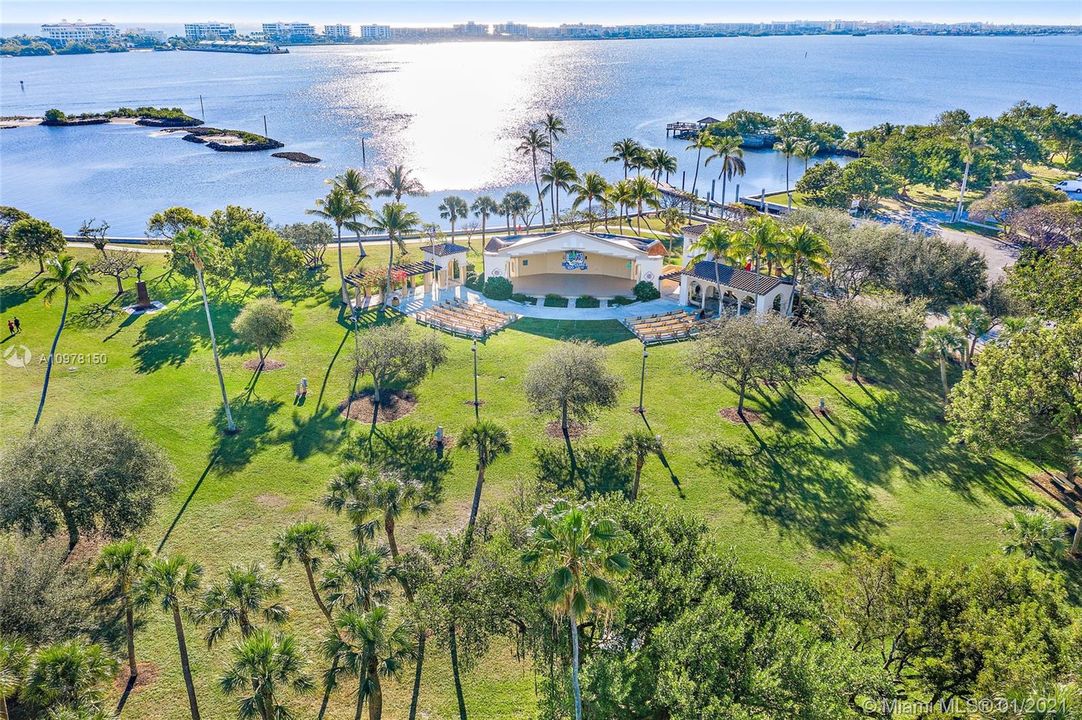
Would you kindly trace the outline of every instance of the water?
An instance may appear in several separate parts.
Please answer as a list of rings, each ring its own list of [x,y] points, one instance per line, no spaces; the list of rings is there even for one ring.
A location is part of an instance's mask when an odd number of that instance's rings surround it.
[[[690,187],[695,158],[682,141],[665,139],[664,124],[747,108],[774,114],[791,109],[856,130],[882,122],[928,122],[941,110],[962,106],[975,115],[997,114],[1022,98],[1074,112],[1082,111],[1082,37],[952,38],[887,36],[879,37],[793,37],[542,43],[463,43],[365,47],[347,46],[292,48],[289,55],[259,56],[180,52],[0,59],[1,115],[39,115],[52,106],[74,113],[137,105],[178,106],[198,117],[202,93],[208,124],[262,132],[265,113],[270,135],[293,149],[323,158],[317,166],[302,166],[261,153],[220,154],[147,128],[113,125],[73,128],[31,127],[0,131],[0,203],[21,207],[71,232],[89,217],[108,220],[117,234],[141,234],[147,215],[171,204],[184,204],[204,213],[230,202],[263,209],[276,222],[298,221],[326,189],[324,179],[361,162],[361,137],[365,138],[370,173],[400,161],[416,171],[431,195],[408,200],[426,219],[437,220],[440,197],[454,192],[472,200],[481,191],[498,195],[512,186],[533,193],[531,168],[514,150],[522,131],[549,111],[562,115],[569,130],[556,152],[581,171],[595,168],[615,180],[622,172],[618,163],[602,163],[613,141],[625,136],[678,153]],[[772,152],[748,152],[741,192],[784,188],[785,159]],[[700,191],[715,177],[712,166],[700,174]],[[793,159],[794,183],[803,164]]]

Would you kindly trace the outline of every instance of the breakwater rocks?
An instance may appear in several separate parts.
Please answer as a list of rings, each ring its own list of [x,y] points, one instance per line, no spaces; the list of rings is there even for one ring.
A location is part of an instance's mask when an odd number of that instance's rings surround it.
[[[199,119],[190,117],[180,118],[154,118],[142,117],[135,121],[136,125],[159,128],[181,128],[202,126],[205,123]]]
[[[94,117],[92,118],[46,118],[42,120],[40,124],[45,126],[62,127],[93,125],[107,124],[111,122],[111,118],[105,117]]]
[[[307,164],[313,164],[318,163],[322,160],[320,158],[314,157],[302,152],[294,152],[289,151],[285,152],[277,152],[272,154],[272,157],[281,158],[296,162]]]
[[[206,127],[199,127],[191,130],[183,136],[182,140],[205,145],[211,149],[222,152],[240,152],[261,151],[282,148],[284,144],[276,140],[244,131]]]

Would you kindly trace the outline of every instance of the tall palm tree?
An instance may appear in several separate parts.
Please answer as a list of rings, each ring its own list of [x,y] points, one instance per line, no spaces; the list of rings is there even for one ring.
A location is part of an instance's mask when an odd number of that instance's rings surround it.
[[[480,218],[482,235],[482,263],[484,262],[483,255],[483,251],[486,240],[486,233],[488,218],[494,215],[503,214],[502,209],[498,203],[490,196],[486,195],[481,195],[476,198],[471,205],[471,209],[475,217]]]
[[[98,282],[93,278],[91,268],[85,261],[77,260],[69,255],[61,255],[48,261],[44,275],[37,283],[38,292],[44,291],[43,301],[46,307],[50,305],[58,293],[63,292],[64,301],[60,321],[51,346],[47,361],[43,386],[33,425],[35,429],[40,421],[46,400],[55,355],[59,340],[64,328],[71,301],[79,299],[88,291],[90,284]]]
[[[254,618],[258,616],[273,624],[283,624],[288,618],[290,609],[276,600],[282,596],[282,581],[259,563],[251,563],[247,566],[233,565],[227,570],[225,579],[211,585],[203,595],[200,606],[193,612],[193,617],[199,622],[210,622],[211,626],[206,635],[207,646],[211,647],[226,634],[233,625],[237,625],[243,638],[249,637],[255,630]]]
[[[210,338],[227,424],[226,431],[231,433],[236,431],[221,366],[218,348],[204,280],[204,262],[216,252],[216,246],[210,237],[198,228],[188,228],[175,235],[173,241],[173,252],[187,255],[195,268],[197,281],[200,290]]]
[[[661,211],[657,216],[663,224],[663,229],[668,235],[666,244],[668,252],[672,253],[672,239],[679,229],[689,222],[687,216],[678,206],[671,206]]]
[[[644,206],[656,209],[660,207],[659,197],[660,193],[656,185],[650,182],[648,178],[638,176],[628,181],[628,199],[636,206],[637,228],[640,235]]]
[[[462,448],[475,450],[477,457],[477,477],[474,494],[464,540],[464,556],[468,556],[480,503],[486,469],[499,457],[510,453],[511,449],[510,433],[503,427],[490,421],[482,420],[465,429],[458,441]]]
[[[544,601],[551,606],[555,614],[566,618],[570,626],[572,646],[572,682],[576,720],[582,720],[582,702],[579,678],[579,622],[590,614],[610,605],[616,594],[609,580],[612,576],[626,572],[630,564],[627,555],[616,550],[624,535],[615,522],[607,518],[594,518],[592,504],[578,505],[558,499],[552,505],[539,511],[532,522],[532,547],[522,555],[525,565],[541,570],[545,579]]]
[[[623,167],[623,174],[625,180],[628,176],[628,171],[632,164],[642,151],[642,147],[638,142],[631,138],[624,138],[613,143],[612,148],[612,154],[604,158],[604,162],[621,162]]]
[[[287,634],[272,635],[262,628],[240,641],[233,649],[233,661],[218,683],[225,694],[242,694],[238,706],[238,717],[242,720],[257,718],[264,720],[283,720],[294,716],[282,702],[282,696],[287,688],[299,693],[306,693],[314,687],[314,683],[304,672],[304,660],[294,638]]]
[[[26,676],[22,696],[33,707],[49,712],[48,717],[105,717],[97,714],[104,699],[106,683],[112,678],[116,670],[116,663],[99,644],[88,644],[76,639],[40,648],[33,658]],[[69,715],[61,711],[72,711]]]
[[[426,196],[426,191],[420,180],[413,177],[410,171],[400,164],[395,166],[387,168],[384,176],[377,181],[375,195],[379,197],[393,197],[395,203],[401,202],[403,196]]]
[[[716,285],[719,303],[718,312],[720,317],[722,308],[721,303],[722,295],[719,266],[725,257],[730,253],[737,234],[729,228],[721,224],[713,224],[702,233],[692,249],[696,253],[691,259],[691,263],[697,263],[708,259],[713,261]],[[705,295],[702,302],[705,310]]]
[[[105,546],[102,550],[94,570],[97,575],[111,579],[116,585],[120,595],[125,615],[127,647],[130,682],[138,676],[134,640],[134,588],[147,569],[151,554],[150,549],[134,539],[114,542]]]
[[[608,183],[600,173],[591,171],[584,174],[577,183],[572,186],[570,190],[575,196],[572,205],[572,209],[577,209],[583,202],[587,203],[590,230],[593,231],[595,223],[595,217],[593,213],[593,203],[604,198],[605,194],[609,187]]]
[[[346,191],[362,206],[355,216],[362,216],[370,213],[371,194],[375,186],[361,171],[349,167],[347,170],[330,181],[333,186]],[[361,235],[366,229],[364,225],[354,219],[349,228],[356,233],[359,257],[363,259],[365,254],[361,240]]]
[[[551,112],[547,113],[541,124],[548,136],[549,142],[549,150],[550,168],[555,165],[554,148],[559,139],[559,136],[567,133],[563,119]]]
[[[469,208],[465,200],[455,195],[445,196],[438,208],[440,212],[440,217],[449,220],[452,239],[455,232],[455,226],[457,221],[468,216]]]
[[[512,212],[512,219],[517,215],[524,226],[528,226],[528,220],[527,215],[531,212],[532,204],[530,199],[526,194],[519,191],[513,191],[507,194],[506,199]]]
[[[969,176],[972,163],[976,158],[980,151],[988,147],[986,139],[973,126],[967,126],[961,133],[958,139],[962,147],[962,158],[965,163],[963,177],[961,183],[958,203],[952,218],[952,222],[956,222],[961,218],[963,207],[964,197],[967,190]]]
[[[649,151],[651,160],[650,165],[653,171],[653,175],[657,184],[660,184],[663,172],[665,181],[668,182],[670,173],[676,172],[678,168],[678,159],[666,150],[662,148],[656,148]]]
[[[578,181],[578,173],[567,160],[557,160],[549,171],[543,172],[540,179],[544,182],[542,193],[550,193],[550,198],[552,211],[553,227],[558,226],[559,214],[559,194],[561,190],[569,192],[573,184]]]
[[[960,351],[965,344],[965,339],[960,331],[952,325],[942,324],[928,329],[925,333],[922,344],[922,350],[931,355],[938,361],[944,398],[945,402],[949,400],[949,389],[947,370],[947,362],[954,353]]]
[[[790,263],[790,276],[794,285],[794,292],[790,294],[787,313],[792,312],[796,290],[801,286],[801,282],[807,273],[825,275],[828,270],[827,260],[830,256],[829,244],[824,237],[814,232],[806,223],[790,227],[784,232],[782,238],[783,252]]]
[[[382,719],[383,699],[381,678],[398,679],[406,665],[414,656],[411,629],[404,622],[393,626],[389,610],[385,607],[376,607],[368,611],[348,610],[340,615],[336,623],[337,634],[329,635],[324,644],[325,655],[344,658],[344,669],[356,674],[359,680],[357,705],[355,717],[359,719],[365,700],[369,705],[369,720],[378,720]]]
[[[757,216],[748,221],[744,230],[740,232],[734,237],[732,254],[745,262],[750,259],[755,272],[759,271],[761,262],[764,258],[771,262],[777,257],[781,235],[780,229],[775,219],[765,216]]]
[[[746,171],[746,165],[743,159],[743,150],[741,146],[742,139],[738,136],[727,136],[717,138],[713,145],[713,151],[703,165],[709,165],[712,160],[721,159],[721,165],[719,176],[723,183],[721,205],[725,205],[727,190],[727,182],[737,175],[743,176]]]
[[[797,152],[800,142],[800,138],[788,137],[784,137],[773,146],[774,150],[783,154],[786,161],[786,193],[790,194],[790,160]]]
[[[537,154],[551,148],[551,144],[543,132],[535,128],[531,128],[521,139],[516,149],[519,154],[530,158],[532,165],[536,191],[542,217],[542,228],[546,225],[543,200],[538,170]]]
[[[315,521],[300,521],[291,525],[275,539],[272,545],[275,567],[280,568],[293,562],[298,562],[304,568],[309,587],[317,606],[328,621],[332,621],[331,612],[322,599],[315,582],[315,573],[322,567],[324,556],[333,555],[336,551],[336,546],[326,525]]]
[[[607,199],[611,206],[618,209],[618,215],[625,219],[630,227],[630,220],[627,216],[627,208],[632,204],[630,186],[630,180],[626,179],[618,181],[610,186],[606,194]],[[606,220],[606,232],[608,229],[608,225]]]
[[[641,472],[647,459],[652,455],[656,455],[660,457],[663,451],[663,445],[661,438],[643,429],[639,429],[624,435],[620,448],[634,460],[634,478],[630,496],[631,501],[636,500],[639,492]]]
[[[514,214],[514,207],[509,193],[504,196],[498,203],[498,211],[500,215],[504,215],[507,233],[511,234],[513,225],[512,218]]]
[[[384,297],[384,304],[388,301],[392,288],[392,274],[395,246],[397,245],[401,253],[405,255],[406,249],[401,236],[415,231],[421,223],[421,217],[416,213],[408,210],[407,206],[397,201],[392,203],[385,203],[379,212],[370,216],[372,228],[383,232],[388,236],[389,248],[389,255],[387,269],[386,289]]]
[[[386,535],[392,558],[398,559],[399,551],[395,533],[397,520],[408,512],[420,518],[431,512],[435,504],[436,497],[419,482],[393,473],[381,473],[373,468],[351,463],[332,479],[327,494],[323,499],[323,505],[337,513],[344,513],[350,521],[358,543],[370,538],[381,524]]]
[[[320,588],[326,593],[327,601],[332,610],[357,610],[366,611],[388,600],[390,596],[389,585],[395,579],[387,564],[390,553],[386,546],[365,544],[353,549],[348,555],[336,555],[323,573]]]
[[[189,661],[182,619],[182,609],[184,600],[198,591],[203,570],[199,564],[187,561],[181,554],[170,557],[160,556],[151,561],[144,578],[140,583],[138,596],[142,603],[148,603],[156,598],[160,601],[161,608],[172,613],[191,716],[192,720],[199,720],[200,716]]]
[[[716,136],[702,129],[685,148],[689,150],[696,150],[696,163],[691,194],[696,196],[697,192],[697,179],[699,172],[703,149],[712,149],[716,140]]]
[[[801,139],[797,145],[795,155],[804,161],[804,170],[807,172],[810,160],[814,158],[822,149],[819,143],[812,139]]]
[[[333,222],[337,231],[338,263],[341,285],[341,300],[344,306],[349,301],[346,285],[342,251],[342,228],[355,221],[358,216],[369,211],[367,205],[357,200],[353,195],[343,188],[336,186],[328,194],[325,198],[316,199],[317,208],[305,210],[307,214],[315,215]],[[359,247],[363,257],[363,248],[358,240]]]
[[[8,698],[13,697],[22,686],[24,677],[30,661],[30,656],[24,641],[16,636],[12,635],[0,635],[0,720],[9,720],[9,712],[7,702]]]

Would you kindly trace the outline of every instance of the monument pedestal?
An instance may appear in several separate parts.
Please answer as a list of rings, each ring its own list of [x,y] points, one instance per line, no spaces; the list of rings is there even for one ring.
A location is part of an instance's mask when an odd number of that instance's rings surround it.
[[[136,283],[137,299],[135,306],[138,309],[146,309],[152,306],[148,291],[145,282],[140,280]]]

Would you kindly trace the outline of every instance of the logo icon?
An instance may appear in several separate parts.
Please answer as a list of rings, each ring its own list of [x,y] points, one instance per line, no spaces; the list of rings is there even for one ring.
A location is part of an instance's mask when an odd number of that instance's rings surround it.
[[[32,354],[29,348],[24,345],[18,345],[4,349],[2,355],[6,364],[16,368],[24,368],[31,363]]]

